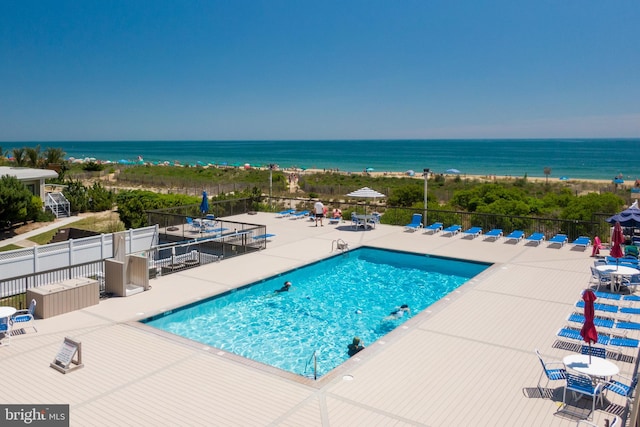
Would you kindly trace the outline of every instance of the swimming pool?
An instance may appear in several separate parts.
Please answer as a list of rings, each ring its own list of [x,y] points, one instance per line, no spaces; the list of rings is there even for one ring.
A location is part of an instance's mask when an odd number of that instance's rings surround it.
[[[146,319],[141,322],[168,332],[303,376],[313,376],[312,357],[315,351],[317,359],[317,377],[324,375],[348,359],[347,346],[356,335],[368,346],[487,268],[489,264],[364,247],[260,281],[215,297]],[[392,310],[406,303],[412,312],[398,319],[386,319]],[[289,292],[274,292],[282,287],[285,280],[293,282]]]

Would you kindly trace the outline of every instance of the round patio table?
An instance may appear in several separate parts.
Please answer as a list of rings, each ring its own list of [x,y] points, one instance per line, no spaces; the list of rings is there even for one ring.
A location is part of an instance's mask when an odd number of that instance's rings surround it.
[[[596,378],[609,378],[619,373],[619,367],[614,363],[608,360],[598,357],[580,354],[574,354],[563,357],[563,362],[567,368],[571,369]],[[590,358],[592,362],[588,362]]]
[[[631,267],[625,266],[621,266],[609,264],[605,265],[601,265],[594,267],[599,271],[606,274],[610,274],[615,280],[612,280],[612,285],[616,288],[612,290],[619,291],[623,276],[624,277],[628,277],[640,274],[640,270]]]
[[[6,318],[11,316],[17,312],[16,308],[7,306],[4,306],[0,307],[0,318]]]

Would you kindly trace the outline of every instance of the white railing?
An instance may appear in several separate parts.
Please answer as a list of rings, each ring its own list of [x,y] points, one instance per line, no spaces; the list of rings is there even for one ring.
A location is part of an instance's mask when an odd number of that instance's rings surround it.
[[[16,277],[24,276],[50,270],[98,261],[113,257],[113,243],[112,234],[102,234],[102,235],[70,240],[63,242],[4,252],[0,252],[0,281]],[[158,243],[158,225],[135,229],[131,229],[125,232],[126,254],[149,250]]]

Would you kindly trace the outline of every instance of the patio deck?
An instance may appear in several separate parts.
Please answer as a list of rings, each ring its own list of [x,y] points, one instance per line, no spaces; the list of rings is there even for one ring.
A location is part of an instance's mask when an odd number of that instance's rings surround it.
[[[267,232],[278,235],[261,251],[151,280],[152,290],[126,298],[110,298],[86,309],[35,322],[38,332],[12,336],[10,346],[0,345],[2,372],[5,404],[70,404],[72,426],[139,425],[207,425],[360,426],[383,425],[432,426],[439,425],[472,426],[575,426],[577,418],[557,412],[562,382],[551,383],[556,388],[555,399],[538,397],[534,391],[541,368],[533,350],[538,347],[544,355],[560,359],[571,352],[554,347],[556,331],[563,326],[588,282],[593,259],[584,252],[571,250],[570,245],[558,250],[477,239],[441,238],[441,234],[405,233],[403,227],[380,225],[368,231],[352,229],[349,222],[319,227],[308,221],[290,221],[262,212],[252,216],[239,215],[230,219],[267,225]],[[370,345],[333,372],[316,381],[283,372],[216,349],[174,337],[140,324],[137,320],[330,256],[333,240],[344,239],[351,249],[364,245],[495,263],[492,267],[376,343]],[[49,367],[66,335],[82,342],[84,367],[64,375]],[[614,415],[600,407],[592,420],[600,426]],[[623,399],[609,392],[606,409],[610,411],[625,403]],[[617,361],[623,374],[632,375],[636,364]],[[637,350],[624,352],[637,359]],[[639,331],[630,331],[628,336],[637,337]]]

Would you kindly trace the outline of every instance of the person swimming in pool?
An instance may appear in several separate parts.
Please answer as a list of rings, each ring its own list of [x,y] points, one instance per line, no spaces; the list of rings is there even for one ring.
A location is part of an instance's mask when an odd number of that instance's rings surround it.
[[[358,337],[354,337],[352,343],[348,344],[348,353],[349,357],[353,356],[354,355],[360,351],[364,349],[364,345],[360,338]]]
[[[289,281],[285,281],[283,287],[275,291],[276,293],[287,292],[290,290],[291,286],[291,282]]]
[[[385,316],[385,320],[396,320],[401,318],[406,314],[410,314],[411,312],[409,306],[406,304],[404,304],[399,307],[398,307],[386,317]]]

